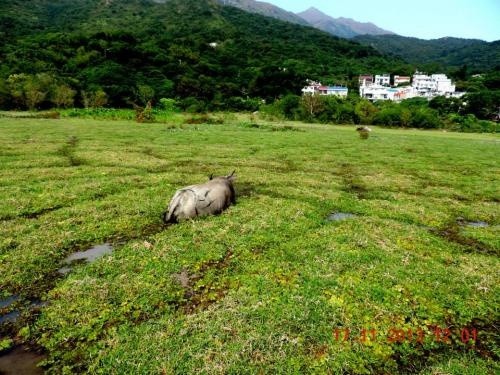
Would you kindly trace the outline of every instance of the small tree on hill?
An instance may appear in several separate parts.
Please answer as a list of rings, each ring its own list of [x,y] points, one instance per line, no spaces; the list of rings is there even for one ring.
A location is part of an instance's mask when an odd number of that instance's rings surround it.
[[[63,84],[55,87],[52,96],[52,101],[55,106],[59,108],[64,108],[72,106],[74,103],[74,98],[77,92],[67,85]]]
[[[305,94],[302,98],[301,103],[302,108],[305,110],[308,115],[312,118],[316,117],[317,114],[323,110],[324,106],[324,104],[319,94],[315,94],[313,95],[309,94]]]

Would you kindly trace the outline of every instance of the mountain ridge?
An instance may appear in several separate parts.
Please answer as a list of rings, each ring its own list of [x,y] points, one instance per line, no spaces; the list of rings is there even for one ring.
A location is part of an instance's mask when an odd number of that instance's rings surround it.
[[[294,23],[306,26],[310,26],[308,22],[299,16],[292,12],[287,11],[279,7],[269,3],[261,1],[245,0],[217,0],[220,4],[227,6],[233,6],[246,11],[251,12],[285,21]]]
[[[351,38],[355,36],[367,34],[374,35],[395,34],[394,32],[383,29],[370,22],[361,22],[345,17],[334,18],[328,15],[314,7],[311,7],[304,11],[296,14],[308,22],[312,26],[336,36],[347,38]]]
[[[500,66],[500,41],[489,42],[478,39],[469,39],[450,37],[444,37],[426,40],[413,37],[408,37],[397,35],[359,35],[351,39],[355,41],[374,48],[384,55],[390,55],[401,58],[410,63],[418,65],[431,64],[439,66],[443,68],[461,68],[465,65],[473,73],[479,73],[493,69]]]

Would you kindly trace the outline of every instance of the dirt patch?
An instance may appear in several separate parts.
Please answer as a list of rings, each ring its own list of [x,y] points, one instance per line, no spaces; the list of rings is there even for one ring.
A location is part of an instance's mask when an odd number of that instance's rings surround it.
[[[495,321],[489,321],[482,318],[474,318],[471,322],[465,325],[461,325],[457,324],[450,319],[446,322],[446,326],[450,329],[451,334],[446,342],[442,342],[438,347],[428,348],[421,347],[419,350],[407,353],[397,351],[390,357],[396,362],[398,369],[398,373],[417,373],[427,366],[434,359],[438,360],[452,352],[468,350],[477,352],[481,358],[486,359],[499,360],[498,352],[494,349],[498,346],[498,340],[500,328]],[[442,329],[444,327],[428,326],[432,333],[436,329]],[[471,340],[468,342],[461,341],[467,336]],[[476,332],[476,340],[473,339],[472,331]]]
[[[443,238],[450,242],[460,245],[465,248],[467,252],[475,252],[484,254],[489,255],[499,255],[499,252],[488,245],[476,239],[464,236],[461,232],[461,229],[456,220],[444,227],[439,229],[435,228],[430,229],[430,232]]]
[[[332,173],[339,176],[342,178],[344,186],[342,190],[346,192],[355,194],[358,199],[365,199],[369,190],[362,181],[356,174],[353,167],[349,163],[344,163],[340,165],[337,171]]]
[[[4,221],[13,220],[18,218],[37,219],[41,216],[46,214],[60,209],[64,207],[63,205],[55,205],[55,206],[44,208],[37,210],[29,212],[21,212],[20,214],[16,215],[6,215],[0,218],[0,221]]]
[[[31,350],[25,346],[17,346],[12,349],[0,355],[0,374],[5,375],[36,375],[43,374],[43,370],[36,365],[47,357],[40,352],[35,350]]]
[[[258,190],[262,189],[266,186],[264,184],[260,184],[251,182],[236,182],[235,186],[236,198],[243,197],[249,197],[253,196],[257,194]]]
[[[230,265],[231,258],[233,257],[233,252],[231,248],[228,248],[224,256],[220,259],[206,261],[201,264],[198,271],[190,274],[187,269],[183,269],[180,273],[176,273],[172,275],[173,279],[179,283],[184,290],[184,295],[177,308],[185,314],[190,314],[204,309],[223,298],[226,294],[229,288],[227,281],[217,282],[213,281],[206,284],[198,284],[198,281],[202,280],[209,271],[215,271],[216,276],[220,276]]]
[[[60,156],[66,157],[70,166],[79,166],[85,164],[85,160],[75,155],[76,150],[79,140],[77,136],[72,136],[68,138],[65,144],[64,144],[57,150],[57,154]]]

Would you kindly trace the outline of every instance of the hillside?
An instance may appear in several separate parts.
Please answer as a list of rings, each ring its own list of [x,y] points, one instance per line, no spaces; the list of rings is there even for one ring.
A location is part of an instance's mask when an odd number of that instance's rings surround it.
[[[138,87],[147,86],[147,92],[153,91],[156,99],[163,97],[191,98],[195,101],[209,102],[224,107],[226,99],[234,97],[274,98],[287,93],[299,93],[305,79],[347,80],[360,72],[395,71],[408,72],[412,70],[398,59],[384,57],[373,49],[354,42],[333,37],[315,29],[273,19],[220,4],[216,1],[172,0],[163,4],[145,0],[114,1],[86,0],[78,1],[62,0],[56,3],[45,0],[26,2],[17,0],[0,2],[0,10],[4,44],[0,48],[0,100],[3,80],[14,74],[28,74],[16,80],[30,80],[31,75],[46,73],[55,81],[68,85],[78,92],[77,102],[82,102],[81,91],[103,90],[108,97],[108,104],[116,106],[129,106],[131,100],[137,100]],[[10,98],[4,96],[3,102],[15,103],[18,98]]]
[[[305,20],[311,25],[317,28],[333,35],[345,38],[351,38],[358,35],[368,34],[373,35],[394,34],[393,32],[382,29],[371,23],[366,23],[358,22],[352,19],[343,17],[335,18],[331,17],[315,8],[311,7],[305,11],[297,14],[299,16]]]
[[[400,57],[413,64],[434,64],[443,67],[461,68],[465,64],[471,72],[482,72],[490,70],[500,65],[500,41],[497,41],[489,43],[481,40],[453,38],[449,37],[430,40],[424,40],[416,38],[406,37],[395,35],[383,35],[379,36],[365,35],[360,36],[356,36],[354,40],[366,45],[373,47],[383,54],[396,56]]]
[[[246,11],[259,14],[270,17],[293,23],[309,26],[308,22],[299,16],[291,12],[289,12],[272,4],[261,1],[247,0],[219,0],[220,4],[226,5],[233,6]]]

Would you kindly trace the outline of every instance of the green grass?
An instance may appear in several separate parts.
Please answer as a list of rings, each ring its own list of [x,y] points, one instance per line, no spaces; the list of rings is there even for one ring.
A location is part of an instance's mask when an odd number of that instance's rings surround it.
[[[137,124],[129,121],[10,119],[0,117],[0,289],[4,296],[16,293],[49,299],[51,303],[21,329],[22,335],[48,349],[47,367],[55,372],[128,373],[350,373],[494,374],[498,368],[499,274],[499,137],[494,135],[375,129],[368,140],[360,140],[353,127],[251,122],[239,116],[228,116],[224,125]],[[177,188],[206,180],[209,174],[223,175],[237,169],[237,204],[219,216],[202,218],[163,228],[160,216]],[[61,261],[72,251],[108,241],[121,243],[110,256],[77,268],[65,278],[55,276]],[[477,346],[462,344],[453,332],[450,344],[435,341],[433,327],[479,330]],[[424,342],[387,342],[391,327],[424,332]],[[351,338],[364,329],[376,329],[375,341],[336,340],[335,329],[351,329]],[[357,217],[332,223],[324,219],[332,212],[354,212]],[[480,220],[491,224],[483,229],[457,226],[458,217],[471,221]],[[188,281],[184,288],[178,280],[181,272]]]

